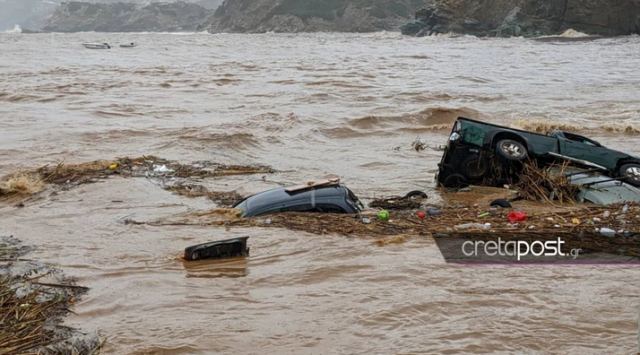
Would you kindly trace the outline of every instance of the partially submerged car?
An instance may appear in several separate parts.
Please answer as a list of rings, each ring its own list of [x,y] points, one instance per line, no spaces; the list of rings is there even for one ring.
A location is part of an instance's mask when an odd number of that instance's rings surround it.
[[[569,175],[570,182],[575,185],[579,186],[579,192],[577,196],[577,202],[588,202],[600,205],[608,205],[620,203],[631,202],[640,203],[640,189],[615,178],[611,178],[598,174],[586,172],[578,172]]]
[[[437,178],[439,184],[446,187],[457,187],[473,184],[500,186],[505,183],[511,183],[520,163],[528,159],[536,161],[540,166],[563,160],[569,161],[577,165],[596,169],[613,178],[620,178],[633,185],[640,186],[640,158],[607,148],[593,140],[570,132],[554,131],[547,135],[491,124],[459,116],[455,123],[440,163]]]
[[[320,182],[312,182],[304,185],[287,188],[282,187],[273,189],[250,196],[232,206],[241,210],[243,217],[252,217],[283,212],[313,212],[354,214],[359,212],[364,208],[362,204],[353,192],[345,186],[339,183],[339,180],[332,179]]]

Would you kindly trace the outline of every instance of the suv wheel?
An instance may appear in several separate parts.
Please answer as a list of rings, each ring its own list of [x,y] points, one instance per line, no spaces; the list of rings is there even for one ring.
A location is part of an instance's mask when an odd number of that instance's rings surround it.
[[[640,186],[640,164],[635,163],[626,164],[621,166],[619,170],[619,175],[625,178],[625,181],[635,186]]]
[[[444,187],[451,188],[461,188],[469,186],[469,184],[467,180],[464,175],[458,174],[451,174],[445,178],[442,184]]]
[[[499,155],[509,160],[516,161],[521,161],[527,158],[528,154],[526,147],[521,143],[515,140],[509,139],[503,139],[498,141],[496,145],[496,150]]]
[[[479,156],[471,156],[462,161],[461,170],[468,178],[473,180],[482,178],[488,170],[488,164],[486,159],[483,159]]]

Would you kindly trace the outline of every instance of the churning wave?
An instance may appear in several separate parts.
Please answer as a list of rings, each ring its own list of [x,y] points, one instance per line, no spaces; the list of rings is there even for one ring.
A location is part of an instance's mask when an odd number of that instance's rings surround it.
[[[348,138],[366,136],[371,135],[411,133],[417,133],[431,131],[449,130],[457,118],[461,116],[467,117],[482,118],[481,113],[475,110],[463,107],[459,108],[437,107],[432,108],[428,108],[416,113],[410,113],[394,116],[380,116],[372,115],[356,118],[346,120],[345,124],[333,127],[318,130],[323,134],[330,138]]]
[[[640,125],[632,122],[621,122],[597,124],[593,124],[573,122],[564,122],[556,120],[546,119],[519,119],[514,121],[510,125],[510,127],[545,134],[555,130],[559,130],[572,132],[595,133],[613,133],[631,135],[636,135],[640,134]]]
[[[20,25],[17,24],[11,29],[3,31],[3,33],[22,33],[22,29]]]

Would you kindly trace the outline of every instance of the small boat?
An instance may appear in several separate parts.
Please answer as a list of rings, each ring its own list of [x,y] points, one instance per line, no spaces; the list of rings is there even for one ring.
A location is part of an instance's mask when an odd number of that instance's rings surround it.
[[[134,42],[130,42],[132,43],[120,44],[121,49],[122,48],[132,48],[137,46]]]
[[[111,46],[107,43],[83,43],[83,46],[88,49],[111,49]]]

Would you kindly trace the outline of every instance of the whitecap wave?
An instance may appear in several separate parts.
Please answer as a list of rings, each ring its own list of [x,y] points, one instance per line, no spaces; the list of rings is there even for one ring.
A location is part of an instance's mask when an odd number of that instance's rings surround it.
[[[22,33],[22,29],[20,25],[16,24],[13,29],[10,29],[3,32],[5,33]]]

